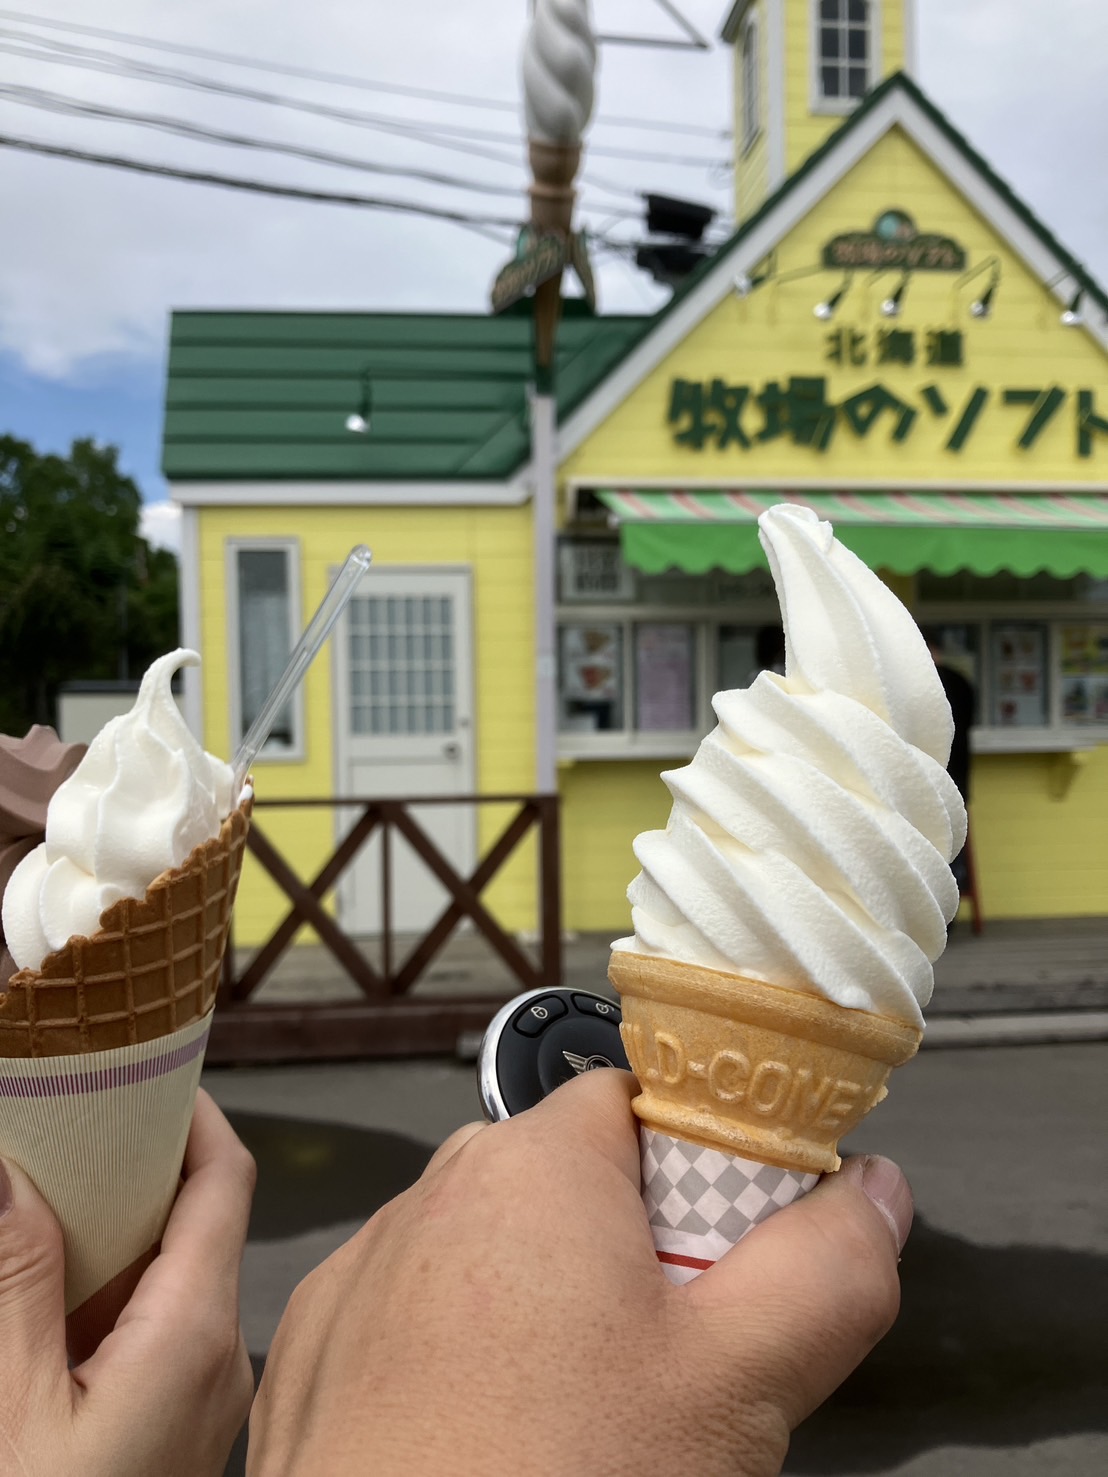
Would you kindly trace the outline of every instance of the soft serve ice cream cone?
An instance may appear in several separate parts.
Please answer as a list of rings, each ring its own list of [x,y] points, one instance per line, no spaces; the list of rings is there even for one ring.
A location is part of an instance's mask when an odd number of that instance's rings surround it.
[[[786,643],[786,676],[763,672],[748,689],[716,695],[717,725],[688,766],[663,776],[675,802],[666,831],[643,833],[634,844],[643,871],[629,889],[635,935],[614,944],[609,976],[622,997],[624,1042],[642,1090],[634,1105],[641,1124],[645,1195],[660,1260],[675,1282],[695,1276],[758,1223],[814,1185],[820,1173],[838,1168],[837,1142],[885,1095],[888,1074],[917,1051],[934,973],[959,896],[948,865],[964,841],[966,820],[961,798],[945,770],[952,736],[951,714],[923,638],[897,597],[809,509],[783,504],[762,515],[760,530],[781,604]]]
[[[45,841],[20,861],[7,881],[2,903],[4,937],[18,968],[0,994],[0,1153],[21,1164],[53,1208],[65,1233],[67,1313],[78,1308],[159,1241],[175,1193],[201,1069],[248,827],[252,792],[233,797],[231,767],[203,751],[186,727],[169,690],[175,669],[200,661],[194,652],[176,651],[156,661],[145,675],[133,710],[106,725],[72,774],[54,791],[46,814]]]

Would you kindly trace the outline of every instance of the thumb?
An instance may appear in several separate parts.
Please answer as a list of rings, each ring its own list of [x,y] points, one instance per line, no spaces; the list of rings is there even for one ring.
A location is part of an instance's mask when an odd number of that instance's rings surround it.
[[[28,1177],[13,1162],[0,1160],[0,1388],[9,1392],[24,1384],[33,1389],[38,1374],[66,1372],[66,1357],[64,1326],[64,1269],[61,1231],[53,1214]]]
[[[742,1368],[744,1393],[776,1409],[792,1430],[839,1386],[891,1327],[899,1310],[898,1258],[913,1219],[911,1191],[900,1169],[888,1159],[867,1156],[849,1159],[838,1173],[826,1177],[811,1193],[762,1224],[687,1289],[712,1327],[716,1363]]]

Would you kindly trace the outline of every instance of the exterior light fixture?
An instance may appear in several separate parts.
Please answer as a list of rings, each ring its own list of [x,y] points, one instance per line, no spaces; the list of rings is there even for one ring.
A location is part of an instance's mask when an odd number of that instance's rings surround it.
[[[970,305],[971,316],[978,319],[986,319],[991,315],[993,299],[999,284],[999,274],[994,272],[984,293]]]
[[[882,302],[880,310],[882,315],[887,318],[895,318],[900,315],[909,280],[908,274],[906,272],[895,290]]]
[[[1085,289],[1079,288],[1075,293],[1066,309],[1060,314],[1060,322],[1067,327],[1077,327],[1082,325],[1084,320],[1081,310],[1081,306]]]
[[[987,272],[991,273],[985,290],[972,300],[969,307],[970,317],[981,320],[990,317],[994,300],[1000,284],[1001,276],[1001,262],[997,256],[992,255],[985,258],[959,276],[953,284],[952,297],[956,299],[958,291]]]
[[[817,304],[813,310],[814,316],[821,321],[830,321],[849,289],[851,281],[849,276],[831,296]]]
[[[369,434],[372,428],[372,390],[369,372],[363,371],[360,378],[361,388],[358,409],[346,417],[344,424],[347,432],[362,435]]]
[[[745,300],[755,290],[776,275],[776,255],[771,255],[767,264],[762,271],[752,274],[745,272],[740,272],[735,275],[732,282],[733,291],[740,300]]]

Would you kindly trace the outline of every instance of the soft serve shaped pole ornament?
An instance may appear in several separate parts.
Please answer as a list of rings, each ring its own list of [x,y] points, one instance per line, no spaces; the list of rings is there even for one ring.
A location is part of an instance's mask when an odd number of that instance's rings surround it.
[[[533,183],[530,188],[532,228],[537,236],[556,236],[567,248],[571,238],[575,196],[574,183],[581,160],[581,140],[593,110],[597,53],[591,25],[589,0],[536,0],[524,47],[522,62],[525,116]],[[546,370],[553,364],[554,342],[560,311],[561,271],[536,288],[536,363]]]
[[[748,689],[717,694],[713,704],[719,722],[688,766],[662,776],[675,801],[666,830],[643,833],[634,844],[642,870],[629,889],[635,935],[614,944],[609,976],[622,997],[624,1042],[642,1091],[633,1106],[640,1121],[644,1196],[659,1258],[672,1281],[689,1281],[760,1223],[838,1167],[837,1144],[885,1094],[890,1071],[916,1054],[937,959],[959,896],[948,865],[965,840],[966,810],[945,769],[953,731],[950,711],[927,648],[912,618],[888,588],[809,509],[783,504],[762,515],[759,529],[780,600],[786,640],[786,676],[763,671]]]

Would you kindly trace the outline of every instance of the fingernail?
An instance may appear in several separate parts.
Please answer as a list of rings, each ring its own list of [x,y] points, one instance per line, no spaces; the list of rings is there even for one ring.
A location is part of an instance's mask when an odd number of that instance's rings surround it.
[[[866,1156],[862,1166],[861,1183],[865,1194],[884,1216],[892,1230],[899,1253],[905,1245],[913,1222],[914,1206],[910,1187],[903,1173],[893,1161],[880,1156]]]
[[[10,1179],[4,1163],[0,1158],[0,1221],[4,1218],[13,1206],[13,1193]]]

